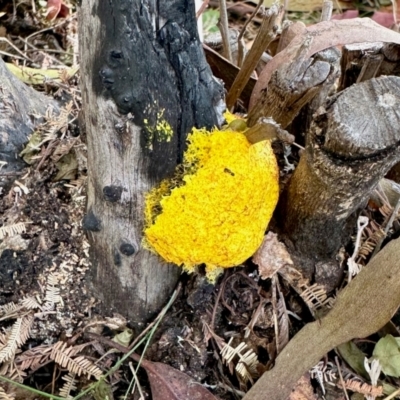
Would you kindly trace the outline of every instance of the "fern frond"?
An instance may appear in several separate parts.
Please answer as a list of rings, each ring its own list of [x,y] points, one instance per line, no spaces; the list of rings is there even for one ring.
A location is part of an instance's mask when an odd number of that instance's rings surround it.
[[[252,349],[249,349],[246,343],[242,342],[235,348],[231,346],[232,338],[231,338],[228,344],[225,344],[221,351],[221,355],[223,360],[228,366],[232,374],[233,360],[237,355],[238,359],[235,369],[241,380],[245,383],[250,380],[254,377],[258,376],[257,368],[258,364],[258,358]],[[247,349],[248,349],[245,353],[242,353]]]
[[[20,346],[26,342],[30,335],[30,330],[33,320],[33,315],[29,315],[17,319],[7,336],[7,340],[4,346],[0,350],[0,363],[9,360],[14,357],[16,351]]]
[[[386,235],[383,229],[379,226],[378,226],[372,231],[368,232],[369,236],[367,238],[362,244],[359,250],[358,256],[359,258],[358,262],[364,261],[375,249],[376,245],[382,241],[382,240]]]
[[[4,226],[0,227],[0,240],[1,240],[6,236],[8,235],[9,237],[26,232],[26,223],[24,222],[20,222],[18,223]]]
[[[0,307],[0,321],[12,318],[17,318],[22,308],[22,306],[13,302],[11,302],[1,306]]]
[[[14,395],[6,393],[5,389],[0,383],[0,400],[15,400],[15,399]]]
[[[18,368],[16,364],[12,361],[3,362],[0,368],[0,375],[3,376],[7,377],[12,380],[19,383],[22,383],[26,376],[26,375],[23,371]]]
[[[21,300],[21,304],[25,309],[30,310],[35,310],[43,308],[41,306],[34,297],[26,297]]]
[[[307,287],[300,295],[303,299],[309,308],[312,313],[313,313],[324,306],[328,306],[332,304],[333,300],[332,298],[328,298],[326,291],[322,285],[314,284]]]
[[[235,368],[236,372],[240,375],[245,384],[248,380],[252,381],[252,378],[258,376],[257,365],[258,367],[258,357],[252,349],[249,349],[244,355],[240,355],[240,359],[238,363]]]
[[[359,381],[351,380],[346,380],[344,383],[345,388],[354,392],[363,394],[365,396],[379,397],[383,395],[383,387],[381,386],[374,386]]]
[[[15,361],[19,369],[23,371],[29,369],[33,370],[33,371],[38,369],[47,363],[50,359],[50,355],[52,350],[52,346],[46,345],[40,345],[26,351],[16,357]]]
[[[53,308],[53,306],[59,303],[62,303],[62,299],[60,295],[60,288],[57,286],[59,282],[59,278],[55,275],[51,273],[48,277],[47,280],[46,288],[45,301],[44,309],[48,310],[49,309]]]
[[[60,387],[59,394],[60,396],[66,398],[64,399],[70,400],[74,398],[71,396],[71,392],[76,390],[77,388],[76,384],[77,382],[75,379],[75,374],[69,373],[68,374],[63,376],[62,378],[65,382],[61,388]]]
[[[67,348],[67,344],[63,342],[59,342],[54,345],[51,353],[50,358],[63,367],[68,369],[69,372],[74,373],[78,375],[85,374],[89,376],[93,376],[97,379],[101,378],[102,372],[96,365],[94,365],[91,361],[87,360],[84,356],[80,356],[76,358],[72,358],[71,354],[73,354],[74,348]]]

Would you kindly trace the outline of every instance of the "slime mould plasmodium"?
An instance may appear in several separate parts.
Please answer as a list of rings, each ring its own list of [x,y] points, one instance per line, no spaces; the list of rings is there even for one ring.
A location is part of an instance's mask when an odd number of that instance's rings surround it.
[[[204,129],[193,129],[188,138],[188,146],[184,156],[183,164],[177,168],[174,178],[163,181],[146,195],[144,241],[145,246],[159,254],[165,261],[178,264],[191,273],[199,264],[205,264],[208,279],[213,282],[223,269],[241,264],[255,252],[260,245],[278,199],[278,167],[269,141],[265,140],[255,144],[250,143],[243,132],[243,123],[228,115],[229,126],[223,130],[215,129],[210,132]]]

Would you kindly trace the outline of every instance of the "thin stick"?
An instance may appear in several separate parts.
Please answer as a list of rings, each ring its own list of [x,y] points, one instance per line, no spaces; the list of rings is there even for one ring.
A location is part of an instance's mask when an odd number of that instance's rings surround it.
[[[333,8],[333,2],[329,0],[325,0],[323,4],[322,10],[321,17],[320,21],[327,21],[331,20]]]
[[[238,38],[238,57],[237,64],[240,68],[242,66],[243,60],[244,48],[242,39],[247,28],[247,27],[252,20],[256,15],[258,12],[264,1],[265,0],[259,0],[259,1],[255,9],[248,19],[247,19],[240,32]]]
[[[395,397],[400,394],[400,389],[398,389],[392,393],[388,396],[383,399],[384,400],[390,400],[394,398]]]
[[[5,173],[0,173],[0,176],[6,176],[4,177],[11,176],[18,176],[23,174],[23,172],[3,172]]]
[[[283,14],[283,7],[279,7],[274,5],[267,11],[257,36],[252,47],[246,56],[243,65],[235,79],[234,83],[228,93],[226,101],[228,110],[232,108],[242,92],[263,53],[269,44],[276,36],[277,32],[276,28]]]
[[[230,45],[229,36],[228,17],[226,4],[226,0],[219,0],[220,2],[220,18],[218,22],[218,26],[220,30],[222,39],[223,47],[223,55],[227,60],[232,61],[231,47]]]
[[[209,3],[210,0],[203,0],[203,3],[202,4],[196,13],[196,19],[198,19],[203,13],[207,7]]]
[[[134,367],[133,366],[132,362],[129,362],[128,364],[131,371],[133,375],[134,379],[137,384],[138,389],[140,396],[140,400],[144,400],[145,398],[138,378]],[[133,392],[132,393],[133,395]]]
[[[339,363],[338,358],[339,357],[335,356],[335,362],[337,366],[340,379],[341,384],[346,398],[346,400],[350,400],[345,385],[341,371],[341,370]]]

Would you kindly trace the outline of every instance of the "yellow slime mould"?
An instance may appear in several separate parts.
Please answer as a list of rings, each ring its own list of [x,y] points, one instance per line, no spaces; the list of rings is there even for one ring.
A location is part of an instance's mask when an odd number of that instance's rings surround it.
[[[242,132],[232,131],[228,126],[228,130],[216,130],[209,132],[204,129],[194,129],[188,138],[188,148],[184,155],[183,165],[178,168],[174,178],[163,182],[147,194],[145,205],[145,217],[144,244],[157,253],[165,260],[182,266],[186,270],[192,273],[199,264],[205,264],[208,279],[213,282],[224,268],[229,268],[240,264],[253,255],[260,245],[278,199],[278,167],[269,141],[264,141],[251,145]]]

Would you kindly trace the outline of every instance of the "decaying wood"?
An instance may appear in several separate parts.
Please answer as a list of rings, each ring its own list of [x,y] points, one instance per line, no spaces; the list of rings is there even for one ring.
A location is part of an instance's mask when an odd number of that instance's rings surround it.
[[[318,10],[320,10],[322,4],[321,0],[288,0],[286,11],[293,11],[308,12]],[[352,4],[344,1],[335,0],[333,3],[333,7],[340,10],[347,9]],[[272,0],[264,0],[264,7],[270,7],[276,1]]]
[[[0,58],[0,86],[1,100],[0,107],[1,111],[0,126],[0,162],[7,162],[1,167],[0,184],[0,189],[8,184],[10,180],[9,177],[15,177],[13,174],[25,167],[25,162],[17,156],[22,150],[25,144],[28,140],[28,136],[33,132],[36,125],[42,122],[48,107],[52,107],[54,111],[58,111],[58,105],[56,101],[29,87],[22,82],[11,73],[7,68],[4,62]]]
[[[260,142],[264,140],[268,140],[272,141],[278,139],[287,143],[293,143],[295,139],[293,135],[284,130],[271,118],[261,118],[255,125],[244,132],[245,136],[246,136],[248,141],[253,144]]]
[[[335,47],[325,49],[312,57],[316,60],[322,61],[330,63],[331,71],[326,80],[318,87],[318,91],[314,98],[309,103],[302,107],[298,115],[296,116],[291,125],[291,133],[296,137],[296,141],[301,144],[303,143],[303,137],[310,127],[313,119],[313,116],[320,106],[325,104],[329,95],[330,95],[340,73],[340,66],[341,52]],[[294,115],[293,111],[290,115]]]
[[[326,109],[317,116],[307,137],[306,149],[290,181],[281,196],[278,206],[279,221],[283,231],[293,244],[298,254],[316,260],[334,258],[341,245],[343,240],[348,240],[345,229],[348,218],[364,204],[372,190],[391,167],[400,160],[400,134],[398,128],[400,121],[400,77],[381,77],[350,87],[338,95]]]
[[[95,0],[83,1],[79,16],[82,97],[88,149],[88,180],[87,213],[83,221],[91,245],[92,281],[96,294],[102,301],[101,307],[103,312],[117,311],[126,316],[139,328],[161,308],[176,284],[180,271],[176,266],[163,263],[159,258],[142,247],[143,213],[144,194],[162,179],[172,175],[177,164],[181,161],[187,134],[193,126],[210,128],[221,123],[222,88],[212,76],[199,42],[195,17],[194,3],[183,0],[167,0],[160,2],[133,0],[117,0],[112,2]]]
[[[226,91],[230,89],[239,71],[238,67],[224,58],[216,51],[211,48],[205,44],[203,44],[203,49],[204,49],[207,61],[210,66],[214,76],[222,80],[222,78],[224,83]],[[245,105],[248,105],[256,80],[254,77],[250,77],[246,85],[241,94],[240,98]]]
[[[396,311],[400,304],[400,265],[398,261],[400,257],[400,239],[396,239],[390,243],[375,257],[369,263],[346,288],[340,292],[332,310],[320,320],[306,325],[288,344],[279,355],[272,370],[266,372],[256,383],[245,396],[242,400],[262,400],[267,399],[286,400],[289,396],[292,389],[303,374],[315,365],[324,355],[335,347],[354,338],[364,338],[376,332],[388,322]]]
[[[279,7],[274,5],[267,11],[257,36],[250,51],[248,52],[239,72],[233,84],[228,93],[226,100],[227,107],[229,110],[233,106],[243,90],[256,67],[259,60],[271,41],[276,37],[277,31],[281,21],[280,21],[283,16],[283,6]]]
[[[400,34],[383,27],[368,18],[356,18],[352,19],[335,21],[324,21],[309,27],[301,34],[295,37],[285,49],[279,53],[267,64],[259,78],[253,92],[250,103],[250,115],[255,114],[254,121],[263,116],[269,116],[263,114],[264,105],[262,101],[268,90],[268,84],[273,74],[279,70],[286,64],[290,64],[298,55],[299,48],[308,42],[308,53],[303,57],[308,58],[318,52],[333,46],[355,43],[374,42],[380,41],[388,43],[395,43],[400,44]]]
[[[297,57],[290,63],[283,64],[278,71],[274,74],[269,82],[268,89],[263,95],[256,107],[252,108],[248,117],[248,125],[252,126],[262,117],[270,117],[280,124],[282,128],[286,128],[290,124],[301,109],[315,97],[326,83],[330,87],[332,82],[336,77],[339,69],[335,67],[338,57],[334,58],[326,57],[318,54],[311,58],[308,57],[309,49],[313,40],[307,40],[298,50]]]
[[[342,52],[341,69],[342,71],[339,86],[339,91],[353,84],[384,75],[389,75],[400,76],[400,45],[396,44],[385,44],[381,42],[376,43],[365,43],[348,45],[344,46]]]

